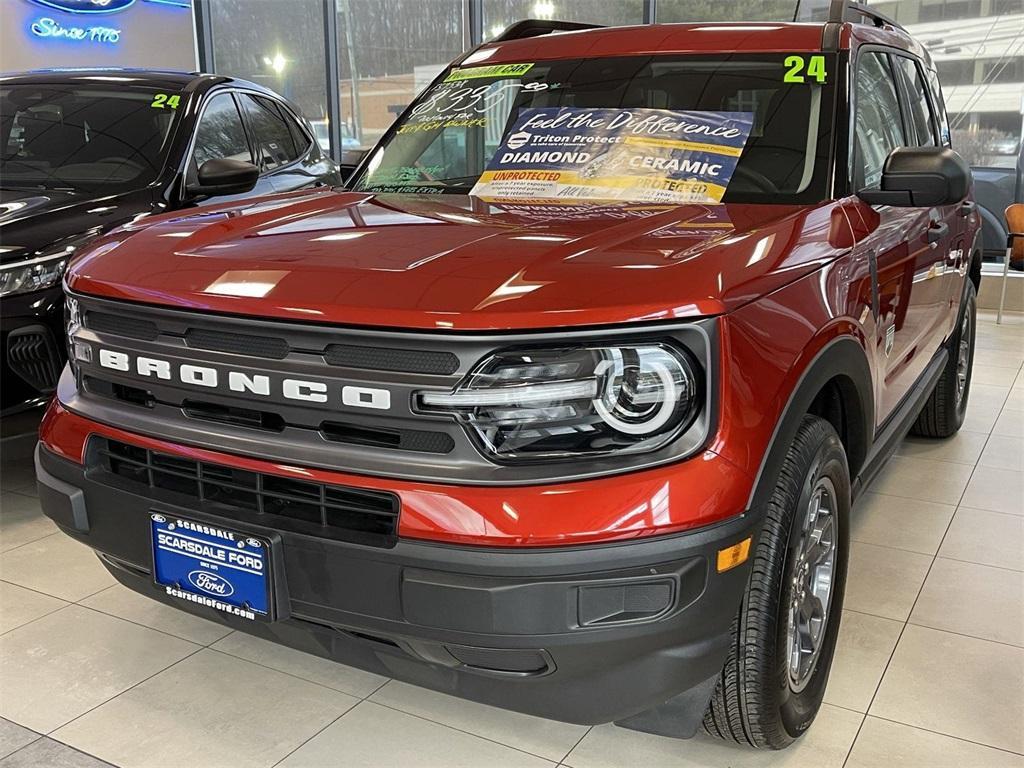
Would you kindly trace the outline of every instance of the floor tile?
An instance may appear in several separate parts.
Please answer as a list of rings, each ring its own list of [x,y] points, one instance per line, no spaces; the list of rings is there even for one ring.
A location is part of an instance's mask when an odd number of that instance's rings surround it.
[[[357,703],[356,698],[205,648],[193,656],[173,666],[57,731],[53,737],[123,767],[179,768],[256,767],[271,766]]]
[[[199,646],[78,606],[69,606],[0,637],[0,677],[3,681],[4,694],[0,699],[0,715],[39,732],[47,733],[188,655]]]
[[[1024,753],[1024,662],[1024,649],[909,624],[905,629],[870,710],[872,715],[987,745]]]
[[[398,711],[369,702],[363,702],[308,742],[282,762],[280,768],[335,768],[339,763],[338,756],[343,754],[345,768],[378,768],[382,766],[400,766],[406,768],[479,768],[486,766],[493,768],[550,768],[553,764],[538,757]]]
[[[979,465],[1020,472],[1024,472],[1024,438],[996,435],[990,435],[979,461]]]
[[[960,560],[1019,570],[1024,570],[1024,559],[1021,555],[1024,550],[1024,516],[959,507],[954,517],[939,552],[939,556]]]
[[[1024,385],[1021,384],[1021,377],[1018,373],[1017,384],[1011,390],[1004,405],[1004,409],[1020,411],[1024,410]]]
[[[372,696],[370,700],[384,705],[490,739],[557,762],[562,759],[587,732],[587,726],[572,725],[504,710],[468,701],[396,681],[391,681]]]
[[[875,482],[870,486],[870,490],[879,493],[949,504],[954,504],[966,487],[972,472],[972,467],[961,464],[902,456],[893,456]]]
[[[898,450],[898,455],[975,465],[986,443],[987,436],[981,433],[961,431],[948,438],[938,439],[915,437],[909,437],[902,442]]]
[[[68,604],[63,600],[15,585],[0,580],[0,635],[48,614]]]
[[[825,702],[860,712],[866,712],[897,642],[903,626],[902,622],[844,610],[841,622],[840,633],[825,695]]]
[[[976,407],[983,410],[996,409],[1002,409],[1010,391],[1010,386],[1000,386],[980,384],[972,384],[970,391],[968,409]]]
[[[1024,647],[1024,573],[972,563],[937,558],[930,571],[910,617],[911,623]]]
[[[1024,515],[1024,473],[1008,470],[979,466],[975,470],[968,486],[961,500],[961,505],[973,508]]]
[[[12,460],[7,456],[8,448],[6,442],[3,449],[4,455],[2,470],[2,489],[5,493],[9,491],[22,492],[33,492],[36,482],[34,464],[31,457],[22,457]]]
[[[1011,367],[999,367],[979,364],[975,363],[972,370],[972,385],[991,385],[1004,387],[1012,385],[1017,375],[1017,370]]]
[[[956,508],[949,505],[866,492],[858,501],[852,515],[851,526],[851,536],[852,540],[932,555],[936,553]]]
[[[975,364],[987,366],[1012,368],[1019,370],[1024,359],[1024,354],[1016,353],[1002,349],[997,350],[980,347],[976,347],[974,359]]]
[[[845,768],[1024,768],[1024,757],[977,744],[873,717],[868,717],[860,731]]]
[[[930,556],[868,544],[853,542],[850,548],[850,562],[844,603],[844,607],[850,610],[896,620],[906,621],[932,561]]]
[[[997,419],[992,430],[992,434],[1020,439],[1024,438],[1024,410],[1018,410],[1005,407]]]
[[[77,601],[116,583],[100,562],[92,550],[62,533],[57,533],[0,554],[0,578],[68,601]]]
[[[40,738],[40,734],[0,717],[0,758],[5,757],[15,751]]]
[[[364,698],[386,682],[388,678],[337,663],[240,632],[233,632],[212,646],[216,650],[346,693],[359,698]]]
[[[572,752],[564,762],[573,768],[620,768],[624,766],[643,766],[653,768],[704,768],[722,766],[741,768],[764,766],[813,766],[817,768],[839,768],[843,763],[863,718],[860,714],[824,704],[814,723],[803,737],[786,750],[777,752],[757,751],[716,740],[702,734],[687,741],[660,737],[607,725],[595,727]]]
[[[109,764],[49,738],[42,738],[0,761],[0,768],[80,768],[109,768]]]
[[[164,632],[201,645],[208,645],[230,633],[230,628],[224,626],[173,608],[135,592],[119,584],[116,584],[80,602],[84,606]]]
[[[2,493],[0,497],[0,553],[58,532],[57,526],[41,512],[37,498],[17,493]]]

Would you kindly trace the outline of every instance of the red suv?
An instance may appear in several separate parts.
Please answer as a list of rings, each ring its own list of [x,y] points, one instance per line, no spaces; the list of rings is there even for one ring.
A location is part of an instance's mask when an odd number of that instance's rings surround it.
[[[612,29],[524,21],[453,63],[403,114],[342,189],[282,194],[138,220],[97,241],[73,264],[66,278],[70,360],[41,428],[37,462],[42,507],[68,534],[92,547],[120,582],[146,595],[238,629],[377,673],[499,707],[580,723],[608,723],[684,738],[698,730],[758,747],[783,748],[808,728],[820,706],[835,648],[846,578],[850,507],[907,432],[945,438],[960,428],[969,393],[980,255],[968,167],[951,149],[942,98],[929,55],[897,25],[867,9],[835,2],[833,18],[822,24],[665,25]]]

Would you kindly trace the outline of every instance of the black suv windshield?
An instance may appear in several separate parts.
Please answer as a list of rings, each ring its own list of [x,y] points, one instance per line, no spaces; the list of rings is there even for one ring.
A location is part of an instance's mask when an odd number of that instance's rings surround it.
[[[110,194],[146,186],[156,178],[163,164],[166,140],[181,97],[175,90],[158,91],[123,85],[70,86],[45,84],[11,86],[0,89],[0,170],[4,187],[58,189]]]
[[[609,198],[634,201],[814,202],[826,197],[826,181],[833,126],[835,59],[831,54],[733,54],[660,57],[644,56],[532,62],[451,69],[424,92],[386,135],[351,186],[359,191],[472,194],[495,198]]]

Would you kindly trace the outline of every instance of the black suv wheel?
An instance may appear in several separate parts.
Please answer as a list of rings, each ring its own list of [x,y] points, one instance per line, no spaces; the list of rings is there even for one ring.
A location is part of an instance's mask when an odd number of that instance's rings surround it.
[[[835,648],[846,578],[848,554],[847,534],[850,509],[850,483],[845,452],[839,437],[828,421],[806,415],[788,453],[766,512],[766,518],[755,552],[750,579],[733,629],[734,643],[704,717],[704,728],[714,736],[761,748],[782,749],[808,729],[820,707]]]

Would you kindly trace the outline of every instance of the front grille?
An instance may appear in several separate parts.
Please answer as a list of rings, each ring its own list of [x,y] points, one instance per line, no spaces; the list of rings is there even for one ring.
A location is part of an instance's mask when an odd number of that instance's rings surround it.
[[[155,322],[109,313],[94,311],[88,311],[85,315],[85,325],[92,330],[102,333],[107,333],[129,338],[153,341],[159,336],[159,330]]]
[[[396,540],[400,500],[393,493],[330,485],[240,469],[151,450],[116,440],[94,437],[89,443],[88,468],[92,476],[134,491],[144,490],[151,497],[198,508],[224,518],[312,536],[381,547],[392,547]]]
[[[361,369],[395,372],[403,372],[438,375],[450,375],[459,369],[459,358],[452,353],[389,348],[381,348],[341,344],[329,344],[324,351],[324,358],[328,364]]]
[[[52,334],[45,326],[35,325],[16,329],[7,336],[7,358],[10,368],[35,389],[45,392],[52,391],[56,386],[63,365],[63,361]]]
[[[280,360],[284,359],[290,351],[287,341],[281,338],[267,337],[190,328],[185,335],[185,342],[189,347]]]

